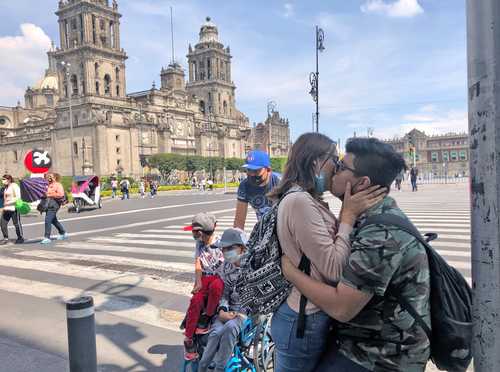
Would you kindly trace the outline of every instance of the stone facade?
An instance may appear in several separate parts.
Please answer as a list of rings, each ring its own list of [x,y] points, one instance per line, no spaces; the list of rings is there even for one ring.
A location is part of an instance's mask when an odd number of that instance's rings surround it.
[[[217,26],[208,18],[200,30],[198,43],[188,51],[189,76],[186,84],[184,69],[174,61],[160,71],[161,85],[139,92],[126,94],[126,52],[121,48],[120,31],[121,16],[116,1],[100,0],[60,0],[57,12],[60,34],[60,46],[49,51],[49,68],[41,81],[26,91],[24,107],[0,107],[0,168],[18,177],[26,173],[22,162],[24,154],[32,148],[46,149],[52,154],[54,170],[66,176],[72,173],[72,153],[76,174],[95,174],[100,175],[119,174],[137,176],[143,175],[143,160],[152,154],[164,152],[208,156],[243,157],[252,146],[252,132],[248,118],[236,108],[235,86],[231,79],[231,51],[219,41]]]
[[[436,177],[464,177],[468,176],[469,168],[469,145],[467,133],[450,133],[442,135],[429,136],[418,130],[414,129],[402,137],[384,141],[394,146],[395,150],[404,156],[408,166],[411,167],[414,160],[410,153],[410,146],[415,147],[415,163],[421,177],[426,179]]]
[[[252,137],[254,141],[254,148],[260,149],[269,153],[271,157],[287,157],[291,146],[289,123],[287,119],[281,118],[278,111],[270,111],[264,123],[258,123],[253,129],[253,133]]]

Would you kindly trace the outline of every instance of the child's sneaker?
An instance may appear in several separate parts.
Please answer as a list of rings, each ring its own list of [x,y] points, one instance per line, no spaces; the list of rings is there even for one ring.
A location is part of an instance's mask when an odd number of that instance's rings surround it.
[[[196,334],[205,334],[209,332],[211,323],[211,317],[210,317],[204,313],[200,316],[198,323],[197,329],[196,330]]]
[[[185,347],[184,354],[184,359],[187,360],[193,360],[197,359],[199,355],[198,355],[196,346],[194,343],[193,339],[189,339],[187,337],[184,341],[184,349]]]

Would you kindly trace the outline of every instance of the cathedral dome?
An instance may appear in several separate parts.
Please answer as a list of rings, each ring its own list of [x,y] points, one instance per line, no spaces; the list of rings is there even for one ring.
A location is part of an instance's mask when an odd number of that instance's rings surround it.
[[[200,42],[219,42],[218,35],[218,30],[216,24],[212,22],[210,17],[206,17],[206,19],[205,23],[201,26],[200,33]]]
[[[57,90],[58,88],[58,80],[57,75],[52,74],[48,74],[43,78],[36,83],[32,88],[36,90],[49,89]]]

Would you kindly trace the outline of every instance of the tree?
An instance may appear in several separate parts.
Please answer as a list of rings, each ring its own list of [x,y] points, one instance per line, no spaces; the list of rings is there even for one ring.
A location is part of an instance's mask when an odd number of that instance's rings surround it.
[[[164,180],[168,180],[173,171],[178,170],[182,170],[186,169],[185,157],[181,155],[177,154],[156,154],[150,157],[149,163],[152,167],[158,169],[161,175]]]
[[[274,157],[276,158],[271,158],[271,167],[273,170],[274,171],[283,173],[287,161],[287,157]]]

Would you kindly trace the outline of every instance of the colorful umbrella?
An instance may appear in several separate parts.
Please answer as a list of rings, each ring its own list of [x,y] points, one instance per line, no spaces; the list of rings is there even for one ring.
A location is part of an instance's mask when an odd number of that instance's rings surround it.
[[[27,202],[33,202],[39,200],[44,196],[45,196],[48,188],[48,182],[43,178],[26,178],[20,182],[21,195],[21,199]]]

